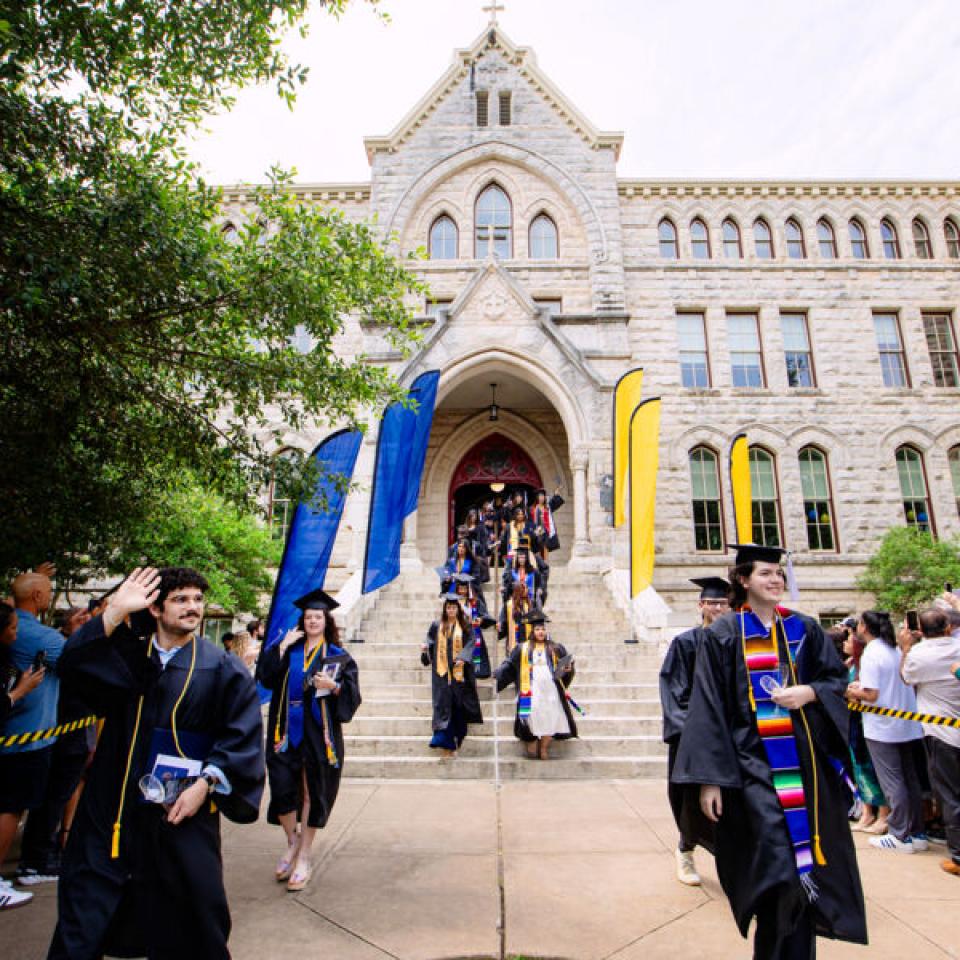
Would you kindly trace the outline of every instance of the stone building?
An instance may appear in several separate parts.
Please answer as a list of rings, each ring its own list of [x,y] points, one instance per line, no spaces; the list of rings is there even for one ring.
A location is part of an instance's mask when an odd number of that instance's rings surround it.
[[[562,490],[567,505],[556,515],[563,548],[555,560],[619,593],[627,560],[626,532],[611,529],[609,507],[612,387],[625,370],[644,367],[644,395],[663,397],[654,586],[683,623],[694,607],[688,577],[723,571],[733,530],[727,454],[733,436],[746,431],[754,459],[755,537],[792,550],[806,611],[827,618],[861,607],[854,580],[882,534],[895,523],[927,524],[944,536],[960,532],[960,382],[956,330],[960,282],[960,182],[672,180],[622,179],[616,172],[623,134],[598,130],[540,70],[532,49],[516,46],[495,22],[455,57],[449,69],[389,134],[365,140],[372,173],[367,183],[301,185],[301,195],[377,224],[399,255],[425,247],[429,256],[411,266],[430,284],[431,300],[415,305],[426,326],[422,349],[404,361],[375,329],[354,321],[340,346],[388,366],[405,382],[433,367],[443,372],[418,509],[407,524],[403,553],[406,570],[427,570],[441,562],[458,512],[490,482],[523,480]],[[345,586],[362,563],[367,502],[359,496],[348,505],[329,583]],[[226,217],[248,216],[249,194],[240,187],[226,189]],[[371,475],[376,431],[370,432],[358,466],[361,481]],[[327,430],[289,438],[287,443],[309,449]],[[489,420],[494,383],[498,420]]]

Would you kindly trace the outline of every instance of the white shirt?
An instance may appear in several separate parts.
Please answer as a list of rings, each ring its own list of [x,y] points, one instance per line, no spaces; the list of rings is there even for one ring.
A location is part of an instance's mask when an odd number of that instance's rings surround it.
[[[868,643],[861,658],[859,679],[862,688],[879,691],[875,706],[907,711],[916,711],[916,697],[913,689],[905,683],[900,674],[900,652],[898,648],[889,646],[883,639],[875,638]],[[898,743],[923,738],[923,728],[917,722],[863,713],[862,718],[865,739],[888,743]]]
[[[950,636],[923,640],[912,647],[903,662],[903,676],[906,682],[916,687],[916,695],[919,712],[941,716],[960,718],[960,682],[950,669],[951,665],[960,661],[960,638]],[[960,749],[960,729],[930,724],[922,724],[925,735],[939,739]]]

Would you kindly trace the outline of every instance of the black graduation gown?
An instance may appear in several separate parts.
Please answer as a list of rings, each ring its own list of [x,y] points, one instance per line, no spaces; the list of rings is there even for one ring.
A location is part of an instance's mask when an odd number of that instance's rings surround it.
[[[532,606],[543,608],[546,598],[543,579],[539,570],[531,567],[533,575],[533,596],[528,596]],[[505,566],[501,579],[501,593],[504,604],[511,598],[515,583],[512,565]]]
[[[476,607],[475,616],[480,622],[479,627],[480,631],[479,635],[473,638],[476,644],[474,654],[475,658],[479,657],[479,664],[474,664],[475,678],[480,679],[488,679],[491,675],[491,666],[489,652],[482,631],[495,625],[496,621],[489,615],[488,608],[484,597],[478,593],[475,599]]]
[[[535,532],[540,540],[541,548],[544,546],[551,552],[560,549],[560,544],[554,520],[554,529],[548,536],[545,529],[542,534],[539,531],[539,527],[535,525]],[[564,499],[555,493],[546,503],[552,514],[564,504]],[[531,523],[535,524],[534,517],[538,505],[535,502],[530,508],[529,512],[531,519]]]
[[[518,693],[514,729],[514,735],[522,741],[531,742],[537,739],[530,731],[526,724],[519,716],[519,691],[521,672],[522,644],[518,644],[494,673],[498,693],[511,684],[515,685]],[[571,685],[575,675],[575,666],[560,678],[555,674],[552,659],[548,657],[548,664],[564,711],[568,721],[570,733],[566,734],[558,734],[554,739],[561,740],[577,738],[578,733],[571,706],[565,694],[565,689]],[[558,661],[567,656],[567,649],[561,644],[554,642],[553,646]]]
[[[699,787],[683,786],[670,781],[686,718],[693,683],[697,651],[705,632],[704,627],[695,627],[676,636],[671,643],[664,658],[659,675],[659,688],[663,721],[663,741],[668,744],[668,797],[675,820],[682,834],[688,829],[692,818],[697,821],[697,836],[712,835],[712,825],[699,811]]]
[[[303,702],[303,738],[297,748],[290,745],[281,753],[275,749],[278,740],[283,741],[287,731],[289,690],[284,691],[292,651],[305,643],[301,640],[287,649],[281,659],[277,643],[261,653],[257,670],[259,682],[272,692],[268,716],[266,754],[270,788],[270,800],[267,813],[268,822],[278,824],[280,815],[300,810],[302,805],[302,785],[304,768],[310,797],[308,825],[317,829],[325,826],[336,802],[345,758],[342,725],[351,721],[361,703],[358,667],[352,656],[341,648],[329,644],[326,657],[322,659],[318,655],[305,674],[305,679],[320,670],[324,663],[337,662],[342,663],[338,680],[341,685],[340,694],[315,699],[312,683],[306,686]],[[321,721],[316,714],[325,698],[329,700],[330,732],[338,762],[336,767],[328,759]]]
[[[464,663],[463,681],[459,682],[453,676],[454,658],[452,650],[448,648],[448,676],[440,677],[436,669],[436,647],[439,629],[439,621],[434,621],[429,628],[427,634],[428,648],[424,655],[425,665],[431,665],[432,705],[432,731],[445,730],[450,724],[455,704],[462,713],[466,723],[483,723],[483,719],[477,689],[473,661]],[[464,647],[471,645],[471,638],[467,637],[464,641]]]
[[[742,934],[746,936],[751,917],[762,911],[784,937],[794,930],[806,911],[815,935],[866,944],[867,936],[863,896],[841,779],[827,758],[846,760],[848,713],[845,703],[846,670],[816,621],[797,613],[806,632],[795,657],[799,683],[814,687],[818,700],[804,708],[815,750],[818,789],[820,837],[827,866],[813,865],[813,877],[819,892],[818,900],[809,902],[798,880],[793,850],[762,743],[747,696],[747,673],[742,651],[739,616],[735,611],[715,621],[705,632],[697,654],[694,683],[672,778],[673,783],[722,787],[723,814],[715,829],[715,845],[709,837],[697,836],[697,841],[715,853],[719,877]],[[813,763],[799,710],[792,713],[810,824],[813,833]]]
[[[95,617],[69,638],[58,663],[58,673],[83,691],[83,698],[105,721],[64,854],[58,892],[59,919],[49,956],[84,960],[108,955],[159,958],[227,958],[230,914],[223,884],[219,812],[236,822],[249,823],[257,819],[264,780],[260,703],[252,677],[240,661],[204,639],[197,639],[194,672],[176,714],[177,735],[185,754],[220,768],[232,788],[229,795],[216,794],[194,816],[175,826],[168,823],[163,806],[144,802],[137,783],[150,769],[154,731],[170,731],[172,711],[186,685],[193,647],[188,642],[163,669],[155,651],[148,654],[150,640],[120,625],[108,639],[103,634],[102,617]],[[111,860],[111,839],[125,781],[118,857]]]

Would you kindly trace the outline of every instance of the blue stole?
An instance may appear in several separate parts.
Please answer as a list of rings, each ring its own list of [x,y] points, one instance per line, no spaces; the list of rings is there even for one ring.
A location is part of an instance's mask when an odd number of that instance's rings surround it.
[[[304,720],[303,707],[305,666],[304,661],[305,644],[299,644],[290,650],[290,665],[288,679],[288,700],[287,737],[290,744],[294,747],[298,747],[303,739]],[[322,643],[315,648],[306,666],[309,667],[318,654],[320,654],[326,643]]]

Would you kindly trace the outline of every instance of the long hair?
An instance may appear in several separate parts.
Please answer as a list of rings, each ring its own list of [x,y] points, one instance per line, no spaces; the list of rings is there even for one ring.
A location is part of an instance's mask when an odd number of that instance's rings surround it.
[[[731,609],[739,611],[747,602],[747,591],[742,581],[748,579],[754,571],[755,563],[751,561],[729,568],[728,579],[731,585],[729,597]]]
[[[525,581],[517,581],[513,586],[512,592],[510,598],[513,602],[513,609],[516,611],[518,603],[524,602],[529,604],[530,600]]]
[[[339,645],[339,633],[337,625],[332,612],[328,610],[324,611],[325,616],[324,633],[324,640],[329,645]],[[305,633],[305,615],[306,611],[301,613],[297,623],[297,628]]]
[[[456,603],[457,611],[454,619],[459,623],[465,641],[471,634],[471,628],[465,612],[459,601],[448,600],[444,599],[440,620],[440,630],[443,631],[451,623],[447,618],[447,606]]]
[[[862,613],[860,618],[871,635],[884,641],[890,647],[896,647],[896,639],[894,629],[888,612],[884,611],[869,610]]]

